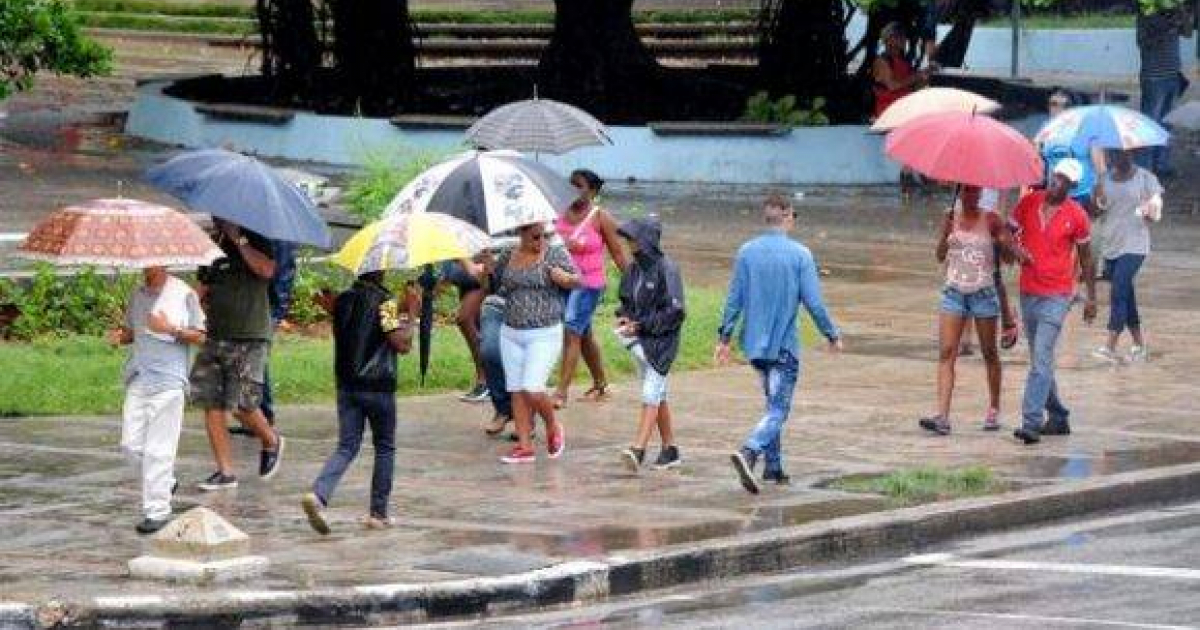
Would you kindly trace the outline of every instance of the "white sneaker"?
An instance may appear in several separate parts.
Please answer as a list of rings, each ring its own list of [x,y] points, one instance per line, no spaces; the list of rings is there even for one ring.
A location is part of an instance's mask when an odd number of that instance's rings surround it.
[[[1106,346],[1101,346],[1092,351],[1092,356],[1095,358],[1112,363],[1116,363],[1119,362],[1119,358],[1115,352]]]
[[[1144,346],[1138,346],[1134,345],[1131,349],[1129,361],[1133,363],[1144,362],[1148,362],[1148,349]]]

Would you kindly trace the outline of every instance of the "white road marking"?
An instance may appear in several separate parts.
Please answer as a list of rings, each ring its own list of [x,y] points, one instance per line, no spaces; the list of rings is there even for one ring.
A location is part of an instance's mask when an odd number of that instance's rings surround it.
[[[907,564],[972,569],[1028,571],[1157,578],[1188,580],[1200,580],[1200,569],[1096,564],[1085,564],[1000,560],[996,559],[958,560],[951,554],[928,554],[912,556],[904,559]]]
[[[22,242],[26,238],[27,234],[25,233],[20,233],[0,232],[0,242]]]
[[[1032,622],[1090,627],[1108,627],[1150,630],[1197,630],[1196,626],[1156,624],[1076,617],[1066,617],[978,612],[932,609],[889,607],[862,607],[854,606],[851,610],[887,613],[950,617],[962,617]]]

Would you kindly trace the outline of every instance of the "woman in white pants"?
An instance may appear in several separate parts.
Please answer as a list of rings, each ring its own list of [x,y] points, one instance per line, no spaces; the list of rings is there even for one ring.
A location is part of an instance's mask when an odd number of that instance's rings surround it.
[[[500,340],[502,359],[508,390],[512,393],[513,413],[519,442],[509,454],[501,458],[504,463],[532,463],[536,458],[531,441],[534,414],[540,415],[546,423],[547,449],[549,458],[559,458],[565,447],[564,430],[555,415],[554,403],[546,392],[548,379],[561,353],[565,292],[579,285],[580,275],[568,252],[560,246],[550,246],[547,242],[548,236],[542,224],[524,226],[519,231],[520,244],[516,249],[501,256],[496,269],[497,293],[505,299],[505,318]]]
[[[204,343],[205,318],[196,293],[184,282],[169,275],[163,266],[144,269],[144,285],[134,293],[123,327],[111,331],[110,340],[117,345],[133,345],[125,370],[126,399],[124,403],[121,449],[141,471],[143,492],[143,519],[135,528],[138,533],[149,534],[158,531],[171,519],[171,498],[175,487],[174,464],[182,426],[190,363],[188,346]]]

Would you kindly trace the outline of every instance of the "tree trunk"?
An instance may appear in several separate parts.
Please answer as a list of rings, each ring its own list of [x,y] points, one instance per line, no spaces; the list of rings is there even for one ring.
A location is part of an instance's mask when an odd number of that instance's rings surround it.
[[[847,76],[848,46],[844,32],[850,9],[843,0],[764,0],[760,17],[759,70],[763,86],[776,98],[793,94],[802,107],[808,107],[815,98],[824,98],[827,104],[826,111],[834,120],[847,120],[856,117],[859,109]]]
[[[950,31],[939,43],[935,61],[944,67],[962,68],[977,21],[990,15],[991,9],[991,4],[989,0],[958,0],[952,10],[951,18],[953,26]]]
[[[274,95],[273,101],[298,102],[311,94],[315,72],[321,67],[323,45],[317,33],[314,8],[310,0],[256,0],[256,12],[263,44],[261,69],[263,76],[270,81]]]
[[[412,98],[415,70],[415,34],[409,13],[407,0],[327,0],[333,25],[333,48],[334,66],[341,88],[341,98],[350,99],[353,110],[364,115],[383,116],[395,114]]]
[[[603,119],[619,118],[645,110],[646,106],[653,106],[662,77],[661,68],[654,57],[642,43],[634,28],[632,17],[633,0],[555,0],[555,28],[550,42],[539,62],[539,91],[542,95],[574,104]]]

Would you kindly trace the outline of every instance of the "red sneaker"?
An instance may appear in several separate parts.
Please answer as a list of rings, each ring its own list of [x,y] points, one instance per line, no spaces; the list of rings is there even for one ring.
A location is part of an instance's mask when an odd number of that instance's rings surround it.
[[[532,448],[526,449],[516,445],[509,454],[500,458],[503,463],[510,464],[532,463],[536,461],[536,453]]]
[[[551,459],[556,459],[560,457],[565,449],[565,428],[560,421],[558,425],[558,431],[548,438],[548,457]]]

